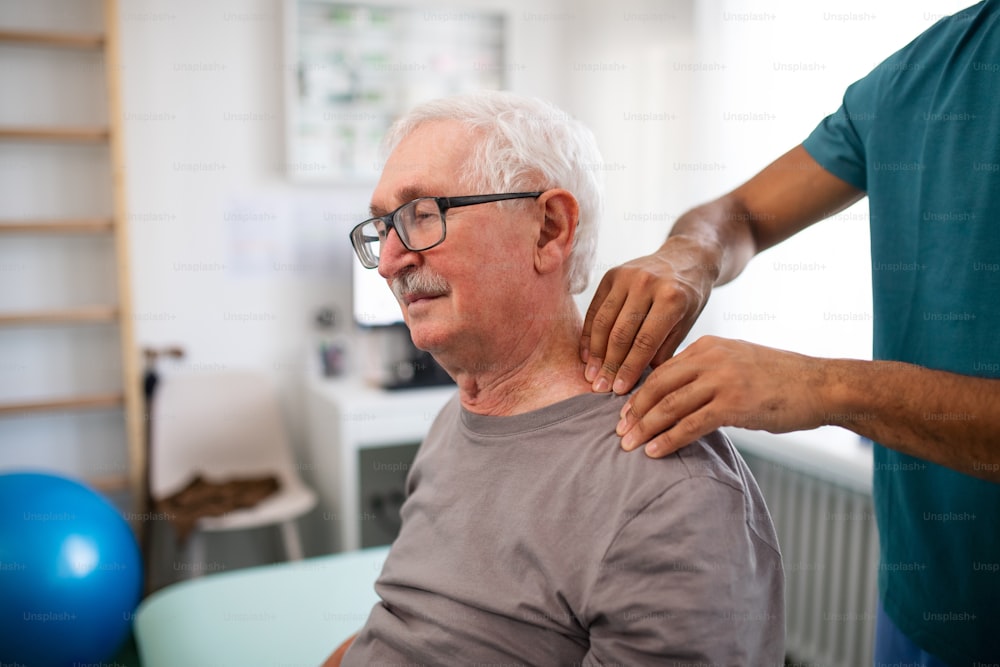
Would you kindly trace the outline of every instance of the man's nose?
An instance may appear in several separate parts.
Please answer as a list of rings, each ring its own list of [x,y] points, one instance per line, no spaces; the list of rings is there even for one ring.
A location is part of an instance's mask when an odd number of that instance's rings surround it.
[[[377,269],[380,275],[386,279],[394,277],[404,270],[413,266],[419,261],[420,253],[409,250],[404,246],[395,229],[390,229],[380,249],[379,262]]]

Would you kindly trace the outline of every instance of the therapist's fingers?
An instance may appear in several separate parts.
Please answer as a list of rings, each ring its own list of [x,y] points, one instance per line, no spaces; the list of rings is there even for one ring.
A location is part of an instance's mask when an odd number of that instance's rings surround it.
[[[653,370],[643,385],[627,400],[620,413],[620,419],[615,432],[624,438],[623,447],[630,450],[648,441],[657,434],[665,431],[689,413],[697,409],[711,398],[704,384],[697,382],[700,371],[697,358],[693,359],[690,347]]]
[[[632,344],[625,358],[618,366],[612,385],[612,391],[620,395],[631,391],[649,365],[656,367],[671,358],[687,333],[688,327],[683,326],[684,319],[679,309],[663,301],[653,303],[634,336]],[[663,335],[664,331],[668,332],[664,339]]]
[[[645,444],[644,451],[649,458],[661,458],[669,455],[701,438],[724,425],[709,405],[705,405],[678,422],[674,426],[655,437]]]
[[[601,392],[613,389],[619,393],[623,393],[632,387],[655,355],[663,339],[648,317],[655,304],[650,298],[642,294],[629,293],[611,329],[601,363],[593,383],[595,391]],[[627,378],[629,382],[626,390],[618,378]],[[587,369],[592,371],[591,367],[597,364],[589,364]]]
[[[715,277],[700,254],[692,249],[684,239],[669,239],[657,253],[637,258],[610,270],[603,278],[586,314],[581,343],[581,356],[586,362],[585,376],[595,391],[614,391],[622,394],[631,390],[649,365],[662,363],[671,356],[688,332],[707,301]]]
[[[662,350],[664,343],[673,330],[673,325],[684,318],[683,310],[688,298],[678,298],[681,291],[669,265],[660,258],[651,256],[637,259],[609,271],[604,277],[588,309],[585,319],[581,344],[586,344],[586,379],[592,383],[595,391],[609,391],[619,378],[615,391],[623,393],[631,388],[655,357],[666,358],[674,349]]]
[[[608,338],[628,295],[628,286],[623,283],[615,283],[615,270],[613,269],[604,275],[593,297],[585,315],[580,342],[580,351],[581,359],[587,366],[585,373],[588,383],[595,380],[606,351]]]
[[[634,279],[622,274],[635,275],[636,271],[617,266],[606,274],[588,309],[580,345],[586,344],[586,353],[581,355],[586,359],[585,377],[593,386],[594,391],[603,392],[610,391],[627,358],[629,365],[624,368],[627,377],[631,377],[630,389],[657,352],[664,336],[648,320],[647,315],[655,304],[654,298],[644,287],[645,278]]]
[[[647,279],[649,283],[634,286],[621,312],[609,339],[606,356],[594,388],[599,392],[602,379],[617,395],[631,391],[649,366],[658,366],[670,359],[689,331],[700,311],[701,302],[680,281],[666,280],[662,277]]]
[[[723,411],[719,409],[718,397],[711,386],[694,378],[691,382],[663,395],[661,387],[653,387],[648,382],[639,390],[647,393],[643,397],[637,392],[623,409],[617,431],[622,437],[621,446],[627,452],[642,446],[646,455],[652,458],[661,458],[671,454],[726,424]],[[643,407],[644,402],[652,404]]]
[[[730,426],[780,433],[814,428],[822,424],[825,412],[823,384],[828,380],[823,360],[745,342],[706,336],[699,339],[654,371],[643,386],[626,403],[616,432],[623,436],[622,447],[630,450],[647,443],[647,453],[655,457],[666,455],[719,427]]]

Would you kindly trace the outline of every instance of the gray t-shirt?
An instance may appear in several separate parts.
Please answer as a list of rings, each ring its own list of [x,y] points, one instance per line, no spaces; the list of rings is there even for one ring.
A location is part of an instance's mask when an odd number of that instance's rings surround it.
[[[773,524],[748,468],[725,436],[718,431],[659,461],[621,450],[614,429],[625,398],[607,394],[583,394],[530,413],[508,417],[482,416],[463,410],[456,396],[438,415],[410,470],[401,531],[391,549],[375,587],[381,598],[344,660],[343,665],[642,665],[782,665],[784,657],[783,573]]]

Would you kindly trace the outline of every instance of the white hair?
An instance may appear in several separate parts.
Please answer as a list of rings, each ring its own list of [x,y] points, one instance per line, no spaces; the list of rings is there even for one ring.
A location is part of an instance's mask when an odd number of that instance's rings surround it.
[[[586,126],[548,102],[503,91],[479,91],[472,93],[443,98],[418,105],[394,123],[383,140],[384,155],[388,155],[401,141],[423,124],[436,121],[453,121],[461,123],[482,137],[471,153],[467,167],[459,177],[461,183],[484,194],[542,190],[561,187],[573,194],[579,204],[579,219],[569,262],[568,289],[575,295],[586,288],[595,257],[598,223],[603,207],[602,158],[593,134]]]

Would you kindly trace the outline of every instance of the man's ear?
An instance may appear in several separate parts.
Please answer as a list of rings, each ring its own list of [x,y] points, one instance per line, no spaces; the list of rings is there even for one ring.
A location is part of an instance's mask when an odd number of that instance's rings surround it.
[[[540,228],[535,253],[535,266],[539,273],[548,273],[556,270],[565,264],[573,247],[573,243],[578,222],[579,210],[578,202],[571,193],[563,189],[550,189],[542,194],[538,200],[544,215]]]

